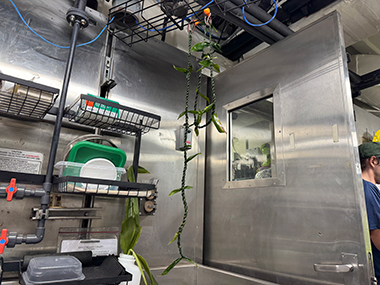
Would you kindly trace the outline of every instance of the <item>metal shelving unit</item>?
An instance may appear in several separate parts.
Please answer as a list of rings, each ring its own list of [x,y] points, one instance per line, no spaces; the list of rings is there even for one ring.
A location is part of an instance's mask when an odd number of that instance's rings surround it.
[[[53,106],[58,96],[59,89],[54,88],[29,81],[24,80],[0,73],[0,113],[13,116],[37,119],[43,119],[44,117]]]

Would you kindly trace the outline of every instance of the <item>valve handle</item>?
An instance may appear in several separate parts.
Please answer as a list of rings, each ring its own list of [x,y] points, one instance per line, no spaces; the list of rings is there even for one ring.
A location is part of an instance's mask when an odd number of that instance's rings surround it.
[[[7,231],[7,229],[3,229],[1,232],[0,239],[0,254],[2,254],[6,245],[8,244]]]
[[[12,178],[10,182],[10,183],[6,189],[7,197],[6,201],[11,201],[13,197],[13,195],[17,192],[16,183],[16,179],[14,178]]]

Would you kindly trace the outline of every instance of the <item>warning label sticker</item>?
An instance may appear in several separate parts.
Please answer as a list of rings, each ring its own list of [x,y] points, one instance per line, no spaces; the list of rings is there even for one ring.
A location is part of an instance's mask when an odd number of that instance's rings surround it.
[[[5,148],[0,148],[0,170],[7,171],[28,173],[35,174],[41,174],[41,170],[43,161],[43,153],[25,151]]]

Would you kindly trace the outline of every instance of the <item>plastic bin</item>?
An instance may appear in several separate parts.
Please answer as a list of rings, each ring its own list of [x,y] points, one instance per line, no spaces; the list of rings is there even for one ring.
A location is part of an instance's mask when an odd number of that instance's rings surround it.
[[[102,158],[110,160],[116,167],[124,167],[126,160],[126,153],[122,150],[114,147],[108,146],[86,141],[82,141],[75,144],[70,151],[69,158],[68,156],[68,161],[81,163],[85,163],[92,159],[98,158]]]
[[[59,169],[59,176],[72,176],[92,178],[96,179],[100,179],[113,180],[120,181],[122,174],[126,173],[126,169],[119,167],[111,167],[104,165],[100,165],[84,163],[80,163],[67,161],[61,161],[55,164],[55,168]],[[88,192],[88,190],[92,190],[97,191],[101,190],[106,191],[113,191],[118,190],[118,186],[102,184],[82,183],[76,183],[75,187],[77,188],[76,190],[84,192]],[[85,173],[91,173],[93,169],[93,175],[82,175]],[[62,192],[68,192],[67,189],[58,189]],[[111,176],[114,170],[116,170],[115,176]],[[71,187],[74,185],[66,185],[66,187]],[[84,167],[86,168],[84,173]]]
[[[59,282],[68,282],[85,279],[85,276],[82,272],[82,265],[80,261],[73,256],[47,256],[41,257],[32,258],[29,263],[27,271],[22,273],[24,281],[26,285],[41,284],[47,284]]]

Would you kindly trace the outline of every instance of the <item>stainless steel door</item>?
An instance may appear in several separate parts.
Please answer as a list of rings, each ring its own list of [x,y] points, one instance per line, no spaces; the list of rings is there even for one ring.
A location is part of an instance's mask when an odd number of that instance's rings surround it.
[[[223,189],[227,181],[227,137],[210,128],[207,134],[207,149],[205,221],[205,264],[281,284],[369,284],[372,268],[370,261],[370,244],[357,147],[352,102],[349,84],[344,43],[339,15],[334,13],[303,30],[274,45],[232,69],[219,75],[216,80],[216,90],[218,97],[218,113],[223,124],[227,125],[227,111],[221,107],[275,85],[277,94],[274,99],[275,147],[276,156],[282,161],[285,178],[283,185],[253,183],[244,188],[239,184],[234,188],[229,181],[230,188]]]

